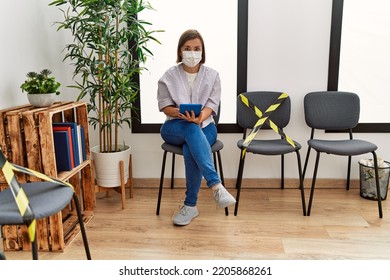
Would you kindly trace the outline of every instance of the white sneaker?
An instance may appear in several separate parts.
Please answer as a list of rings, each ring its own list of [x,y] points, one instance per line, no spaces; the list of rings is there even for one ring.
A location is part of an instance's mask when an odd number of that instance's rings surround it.
[[[213,190],[215,200],[219,208],[224,208],[236,203],[236,201],[234,197],[228,192],[222,184],[220,184],[215,188],[217,189]]]
[[[198,211],[196,206],[189,206],[183,205],[180,209],[179,211],[173,219],[173,222],[175,225],[179,225],[183,226],[184,225],[188,225],[192,220],[193,219],[199,215],[199,211]]]

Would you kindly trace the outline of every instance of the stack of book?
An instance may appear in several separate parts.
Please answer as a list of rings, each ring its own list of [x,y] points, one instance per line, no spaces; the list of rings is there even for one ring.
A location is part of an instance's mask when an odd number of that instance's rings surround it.
[[[53,123],[53,136],[57,169],[57,172],[64,171],[69,171],[81,164],[86,158],[85,137],[84,132],[84,128],[74,122],[62,122],[60,123]]]

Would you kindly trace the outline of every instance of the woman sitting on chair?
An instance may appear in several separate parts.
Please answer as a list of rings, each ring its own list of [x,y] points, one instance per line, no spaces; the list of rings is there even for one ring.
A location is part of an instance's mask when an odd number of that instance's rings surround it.
[[[161,128],[161,137],[167,143],[175,145],[183,145],[183,153],[185,166],[186,186],[186,196],[183,205],[173,219],[174,225],[186,225],[199,215],[196,206],[202,179],[204,176],[208,187],[212,189],[218,207],[225,208],[235,203],[235,199],[223,186],[214,166],[212,157],[211,146],[217,139],[217,130],[212,116],[217,114],[221,95],[221,86],[218,72],[204,65],[205,61],[205,51],[203,38],[197,30],[187,30],[180,37],[177,49],[177,64],[167,70],[158,82],[158,92],[157,96],[159,109],[168,117]],[[199,115],[195,116],[193,111],[180,113],[179,105],[189,103],[203,105]]]

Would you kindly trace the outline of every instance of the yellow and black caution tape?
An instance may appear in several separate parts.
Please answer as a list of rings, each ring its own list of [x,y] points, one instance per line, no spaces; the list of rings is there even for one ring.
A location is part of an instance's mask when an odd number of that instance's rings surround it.
[[[23,167],[10,163],[5,157],[2,152],[0,155],[0,167],[8,184],[13,195],[20,213],[23,219],[28,226],[28,230],[31,242],[35,241],[36,235],[36,221],[34,213],[30,205],[28,198],[23,189],[19,184],[15,176],[14,171],[21,172],[27,174],[32,175],[44,180],[73,188],[71,184],[49,177],[46,175]]]
[[[256,114],[259,118],[251,132],[246,138],[243,143],[242,158],[244,157],[248,146],[255,137],[258,132],[266,121],[269,126],[292,146],[295,148],[296,146],[295,142],[283,132],[283,130],[277,127],[277,126],[273,121],[269,119],[269,116],[285,101],[288,96],[286,93],[281,93],[281,94],[274,103],[269,106],[264,113],[247,98],[244,94],[240,94],[239,96],[242,102]]]

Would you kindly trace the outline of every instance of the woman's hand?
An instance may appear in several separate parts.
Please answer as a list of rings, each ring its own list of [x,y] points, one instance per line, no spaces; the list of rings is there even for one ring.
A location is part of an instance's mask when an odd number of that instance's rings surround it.
[[[211,115],[212,111],[213,110],[207,107],[204,107],[198,116],[196,117],[193,111],[189,112],[187,110],[185,114],[183,114],[179,113],[179,118],[184,119],[184,120],[198,124],[200,124],[204,121]]]
[[[189,122],[192,122],[197,124],[201,124],[202,120],[203,121],[202,117],[203,115],[203,111],[201,111],[199,115],[196,118],[194,111],[186,111],[185,114],[179,113],[179,118],[183,119]]]

